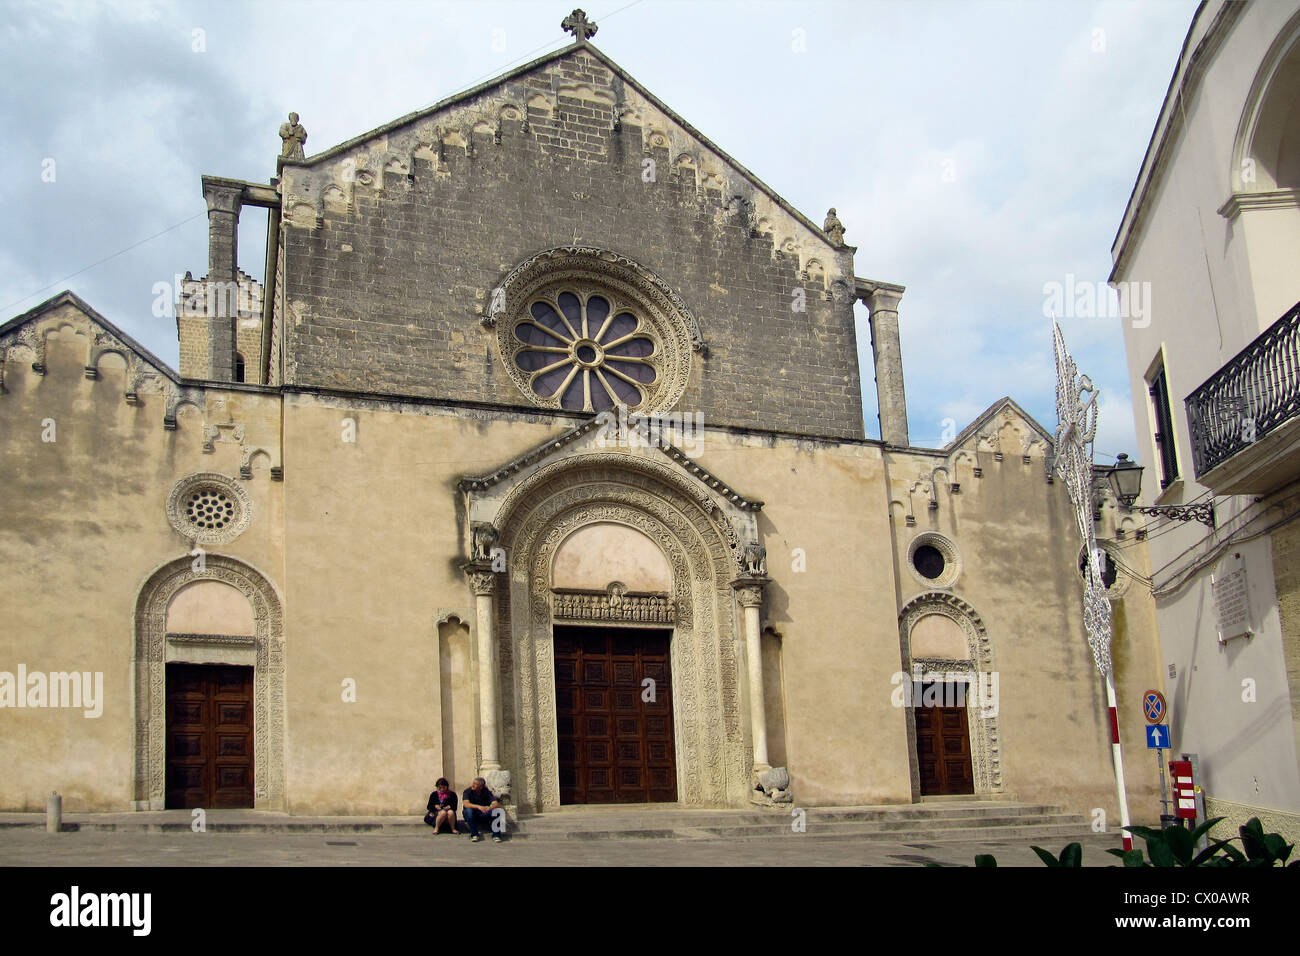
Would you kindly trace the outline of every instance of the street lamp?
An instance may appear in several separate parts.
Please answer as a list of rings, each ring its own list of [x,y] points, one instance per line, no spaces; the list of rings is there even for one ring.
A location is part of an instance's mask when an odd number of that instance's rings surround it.
[[[1118,500],[1129,509],[1141,494],[1142,473],[1144,469],[1128,458],[1127,454],[1121,453],[1118,457],[1115,465],[1107,473],[1107,479]]]
[[[1114,466],[1106,471],[1105,475],[1115,496],[1126,509],[1142,514],[1165,517],[1182,521],[1195,520],[1205,524],[1212,529],[1216,527],[1213,500],[1187,505],[1147,506],[1133,506],[1141,492],[1143,467],[1130,460],[1126,454],[1120,453]]]

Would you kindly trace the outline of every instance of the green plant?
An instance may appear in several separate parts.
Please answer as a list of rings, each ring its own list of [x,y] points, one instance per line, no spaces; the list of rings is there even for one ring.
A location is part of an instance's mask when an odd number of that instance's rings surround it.
[[[1228,841],[1215,841],[1202,852],[1196,854],[1196,845],[1200,837],[1221,821],[1221,816],[1209,820],[1190,831],[1178,825],[1159,830],[1140,826],[1129,826],[1125,828],[1145,842],[1149,861],[1144,860],[1142,850],[1136,848],[1131,850],[1108,849],[1107,852],[1122,859],[1125,867],[1182,867],[1228,865],[1232,863],[1213,863],[1214,859],[1228,859],[1218,852]],[[1251,820],[1258,825],[1258,820]]]
[[[1177,826],[1161,830],[1132,826],[1126,828],[1146,842],[1149,862],[1143,860],[1142,851],[1137,849],[1126,851],[1111,849],[1106,851],[1123,859],[1125,867],[1198,867],[1239,867],[1250,868],[1286,866],[1294,846],[1275,833],[1265,834],[1258,818],[1253,816],[1239,831],[1242,851],[1231,845],[1233,840],[1212,840],[1205,850],[1195,854],[1196,841],[1224,818],[1216,817],[1190,831]],[[1289,868],[1300,867],[1300,859],[1289,864]]]
[[[1196,852],[1197,841],[1225,818],[1216,816],[1190,831],[1181,827],[1171,827],[1161,830],[1138,826],[1129,826],[1125,828],[1146,843],[1147,858],[1140,849],[1124,850],[1111,848],[1107,852],[1121,859],[1125,867],[1239,867],[1252,868],[1282,866],[1300,869],[1300,859],[1287,863],[1295,844],[1288,844],[1279,833],[1265,833],[1258,818],[1253,817],[1239,829],[1239,837],[1222,840],[1213,839],[1204,851]],[[1068,844],[1055,858],[1049,851],[1037,846],[1030,846],[1047,867],[1082,867],[1082,845],[1076,842]],[[975,856],[975,866],[979,868],[996,868],[998,861],[991,855],[984,854]],[[1242,846],[1240,850],[1232,845],[1233,839],[1240,839]]]
[[[1053,857],[1051,853],[1038,846],[1030,846],[1048,867],[1059,868],[1065,867],[1070,868],[1080,868],[1082,864],[1082,847],[1080,843],[1076,842],[1067,845],[1061,852],[1058,857]]]

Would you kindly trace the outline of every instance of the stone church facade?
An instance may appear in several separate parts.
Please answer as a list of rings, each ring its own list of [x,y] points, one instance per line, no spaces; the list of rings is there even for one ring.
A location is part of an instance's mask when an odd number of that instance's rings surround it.
[[[481,772],[523,812],[577,803],[664,801],[712,807],[908,803],[941,793],[1116,811],[1104,693],[1082,632],[1078,541],[1065,488],[1051,479],[1052,436],[1009,398],[997,402],[942,450],[909,445],[898,336],[901,285],[861,278],[834,211],[820,229],[598,51],[578,17],[574,44],[440,104],[308,157],[296,117],[281,130],[286,150],[269,185],[203,177],[211,233],[208,276],[185,281],[178,304],[179,374],[69,291],[0,326],[0,546],[12,593],[0,669],[28,674],[1,703],[1,809],[36,809],[57,788],[71,811],[237,806],[302,813],[416,813],[438,775],[461,787]],[[1141,759],[1140,693],[1159,677],[1151,600],[1121,569],[1113,587],[1122,736]],[[237,222],[244,205],[270,208],[265,289],[236,269]],[[865,438],[854,307],[860,299],[869,310],[883,440]],[[1131,758],[1129,793],[1137,820],[1155,815],[1155,768]],[[102,714],[90,719],[68,701],[70,673],[102,676]],[[1135,530],[1108,508],[1098,517],[1104,545]]]

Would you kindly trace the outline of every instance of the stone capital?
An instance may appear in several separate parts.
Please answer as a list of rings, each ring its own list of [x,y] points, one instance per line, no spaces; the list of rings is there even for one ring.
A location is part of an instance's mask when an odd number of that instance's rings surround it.
[[[242,203],[242,187],[211,182],[206,182],[202,185],[209,215],[216,211],[231,214],[238,214]]]
[[[496,574],[492,570],[490,563],[480,562],[468,562],[461,565],[461,570],[467,575],[472,592],[477,596],[487,596],[493,594],[496,589]]]
[[[764,587],[770,578],[753,576],[743,576],[730,582],[731,587],[735,590],[737,599],[742,607],[762,607]]]
[[[897,313],[899,303],[905,290],[904,286],[880,281],[856,278],[854,289],[855,297],[863,302],[873,315],[879,312],[890,312]]]
[[[902,294],[901,292],[885,288],[878,288],[863,299],[868,307],[869,311],[873,316],[881,312],[890,312],[897,313]]]

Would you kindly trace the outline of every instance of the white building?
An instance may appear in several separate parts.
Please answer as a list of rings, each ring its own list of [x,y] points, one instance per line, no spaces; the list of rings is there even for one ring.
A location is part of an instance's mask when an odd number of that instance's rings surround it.
[[[1252,815],[1295,838],[1300,832],[1300,728],[1300,482],[1300,63],[1300,3],[1206,1],[1193,19],[1112,250],[1112,284],[1148,283],[1148,315],[1124,319],[1124,331],[1143,477],[1140,506],[1212,505],[1213,524],[1156,515],[1145,516],[1175,751],[1196,753],[1208,812],[1240,823]]]

